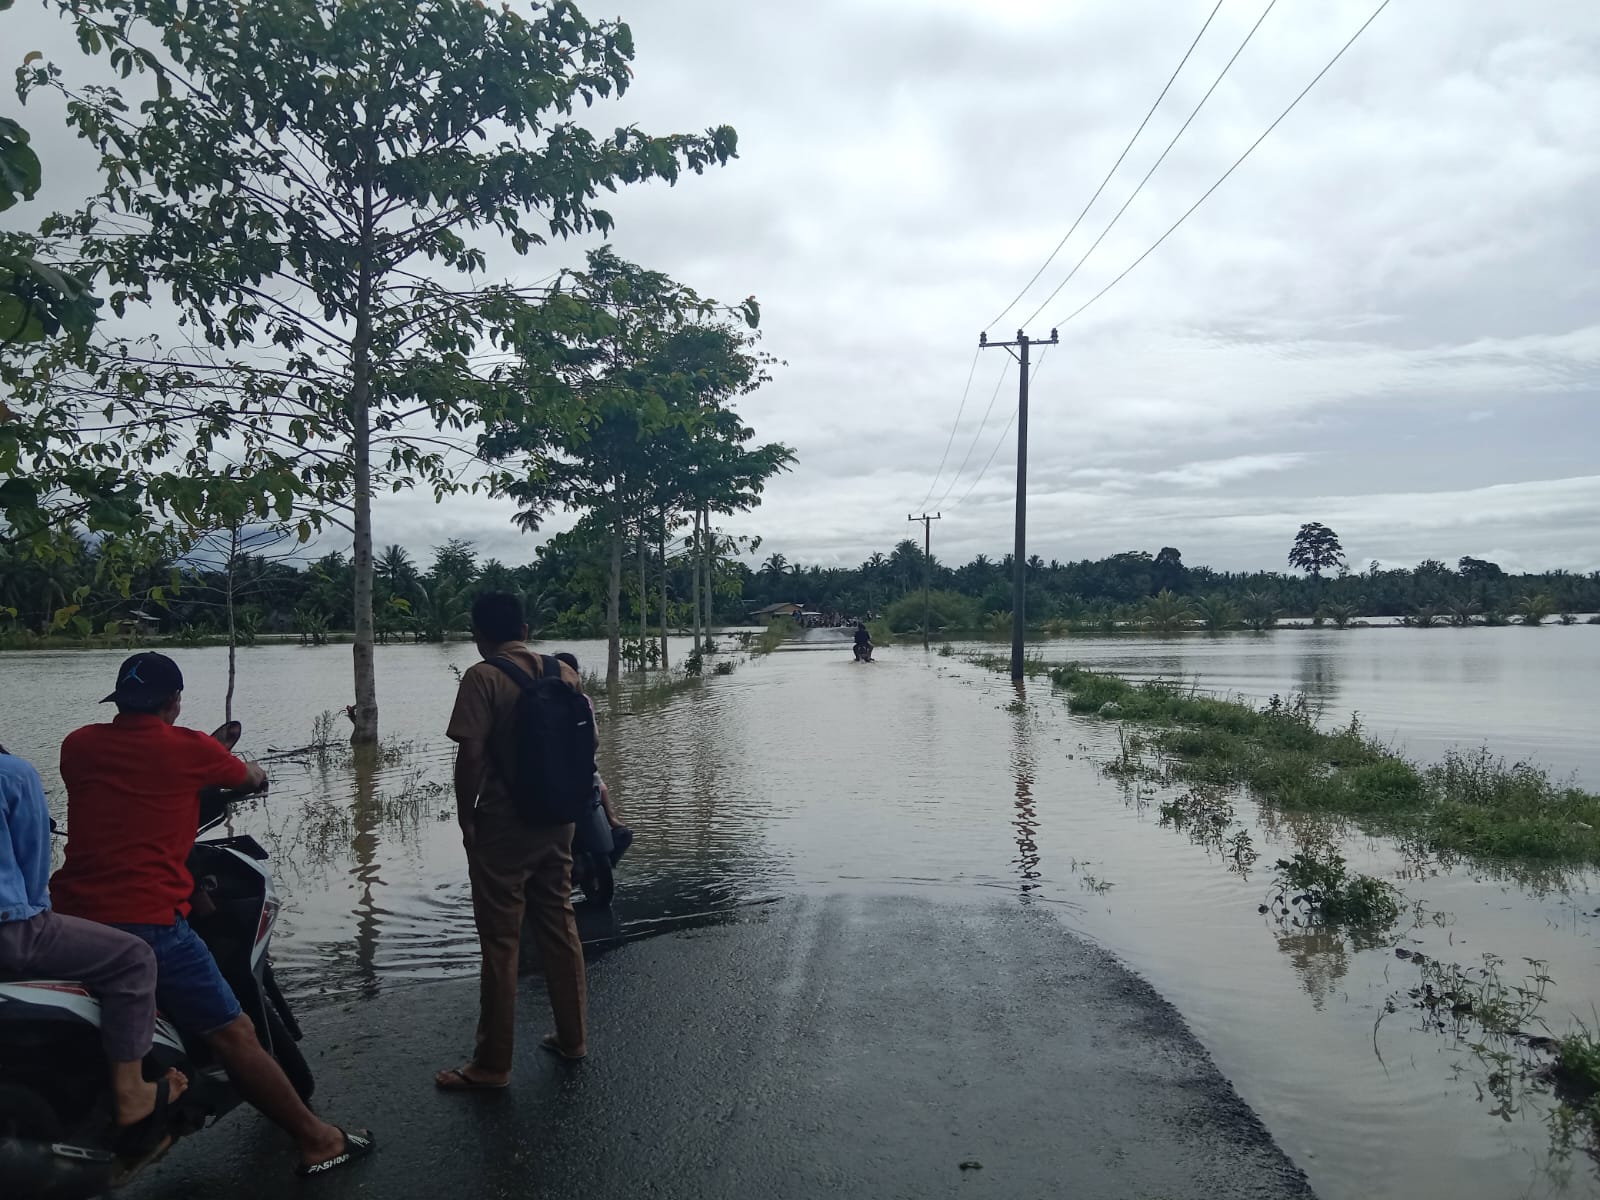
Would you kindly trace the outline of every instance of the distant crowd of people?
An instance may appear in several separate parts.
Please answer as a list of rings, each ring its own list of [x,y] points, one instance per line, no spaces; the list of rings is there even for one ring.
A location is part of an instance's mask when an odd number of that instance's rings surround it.
[[[175,1068],[156,1082],[143,1079],[142,1062],[152,1046],[157,1009],[181,1031],[205,1041],[243,1097],[294,1138],[301,1174],[320,1174],[367,1156],[376,1145],[371,1132],[336,1126],[313,1114],[261,1042],[207,946],[188,924],[195,887],[187,862],[196,842],[202,789],[265,790],[266,772],[232,753],[242,728],[233,721],[209,735],[179,725],[184,679],[174,660],[148,651],[126,659],[106,700],[118,710],[110,722],[87,725],[68,736],[60,751],[69,829],[64,866],[49,875],[51,822],[41,779],[34,767],[0,748],[0,978],[76,979],[101,1002],[101,1039],[109,1065],[116,1120],[132,1143],[145,1141],[190,1082]],[[463,1064],[438,1071],[433,1083],[446,1092],[505,1088],[511,1080],[519,951],[525,915],[542,960],[555,1027],[539,1046],[569,1063],[588,1054],[584,959],[573,904],[574,860],[613,865],[632,841],[593,762],[600,738],[593,703],[581,691],[576,658],[533,653],[520,598],[508,593],[487,593],[471,606],[472,633],[482,660],[463,672],[445,733],[456,745],[454,793],[481,953],[480,1010],[472,1054]],[[569,780],[561,806],[541,819],[527,802],[531,771]],[[530,727],[540,736],[530,757]]]
[[[808,612],[803,611],[793,614],[796,624],[804,628],[839,628],[852,627],[862,622],[861,618],[833,611],[821,612]]]

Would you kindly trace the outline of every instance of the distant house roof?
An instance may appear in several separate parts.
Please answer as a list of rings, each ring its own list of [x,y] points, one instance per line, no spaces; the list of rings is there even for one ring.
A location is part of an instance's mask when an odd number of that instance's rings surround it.
[[[756,610],[754,615],[775,615],[795,613],[802,611],[802,605],[794,603],[784,602],[768,605]]]

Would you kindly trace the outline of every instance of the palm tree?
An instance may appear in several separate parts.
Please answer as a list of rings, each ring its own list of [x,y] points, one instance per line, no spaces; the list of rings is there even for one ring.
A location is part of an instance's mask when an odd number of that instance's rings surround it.
[[[1521,624],[1529,626],[1539,626],[1554,610],[1554,603],[1547,592],[1525,594],[1517,599],[1516,604]]]
[[[1199,619],[1208,631],[1218,632],[1234,628],[1241,623],[1241,612],[1225,595],[1214,594],[1197,601],[1196,612]]]
[[[1275,597],[1255,591],[1248,591],[1243,597],[1244,620],[1247,627],[1255,631],[1263,631],[1276,625],[1280,613]]]
[[[512,570],[496,558],[491,558],[482,564],[478,574],[477,583],[479,590],[500,592],[513,591],[515,582]]]
[[[1157,632],[1176,632],[1186,627],[1194,617],[1194,610],[1188,600],[1178,596],[1169,589],[1164,589],[1148,600],[1143,607],[1142,620],[1149,628]]]
[[[1415,608],[1413,614],[1407,619],[1407,623],[1418,628],[1430,628],[1440,624],[1438,608],[1432,605],[1423,605]]]
[[[416,578],[416,568],[407,551],[399,544],[390,544],[383,549],[375,564],[375,572],[378,578],[388,584],[392,594],[403,597],[409,594],[411,586]]]
[[[1453,601],[1447,608],[1451,625],[1463,627],[1473,624],[1475,616],[1479,613],[1479,605],[1474,601],[1468,599]]]
[[[1328,603],[1322,607],[1321,614],[1339,629],[1346,629],[1356,618],[1359,614],[1359,610],[1354,605],[1342,603]]]

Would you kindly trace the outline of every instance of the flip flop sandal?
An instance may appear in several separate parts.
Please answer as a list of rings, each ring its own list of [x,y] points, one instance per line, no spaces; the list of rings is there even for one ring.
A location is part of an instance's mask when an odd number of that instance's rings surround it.
[[[155,1104],[151,1113],[133,1124],[119,1127],[113,1144],[114,1152],[121,1158],[131,1161],[140,1161],[156,1151],[167,1134],[166,1123],[170,1098],[169,1080],[164,1076],[156,1082]]]
[[[585,1058],[586,1054],[573,1055],[564,1050],[556,1034],[551,1033],[544,1036],[540,1042],[540,1048],[568,1062],[580,1062]]]
[[[443,1091],[503,1090],[509,1086],[509,1080],[497,1083],[475,1080],[465,1075],[462,1068],[450,1068],[435,1076],[435,1087]],[[456,1082],[443,1082],[442,1079],[452,1079]]]
[[[371,1154],[375,1148],[375,1140],[369,1131],[348,1132],[340,1128],[344,1141],[344,1148],[339,1154],[315,1164],[303,1164],[296,1167],[295,1174],[300,1177],[320,1176]]]

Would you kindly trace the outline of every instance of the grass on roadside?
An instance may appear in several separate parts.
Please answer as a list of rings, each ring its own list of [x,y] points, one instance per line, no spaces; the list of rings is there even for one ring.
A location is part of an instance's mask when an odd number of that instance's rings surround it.
[[[793,628],[775,621],[770,623],[746,643],[747,650],[753,656],[769,654],[785,641]]]
[[[1290,811],[1348,815],[1367,827],[1403,836],[1433,852],[1527,861],[1600,864],[1600,796],[1552,779],[1546,771],[1527,763],[1508,764],[1485,748],[1470,752],[1452,750],[1437,765],[1419,766],[1364,733],[1357,719],[1332,731],[1321,730],[1305,704],[1274,701],[1259,709],[1240,701],[1213,697],[1165,681],[1136,683],[1071,664],[1050,671],[1053,683],[1068,692],[1069,709],[1158,726],[1147,741],[1166,757],[1162,771],[1173,780],[1217,786],[1245,786],[1261,803]]]

